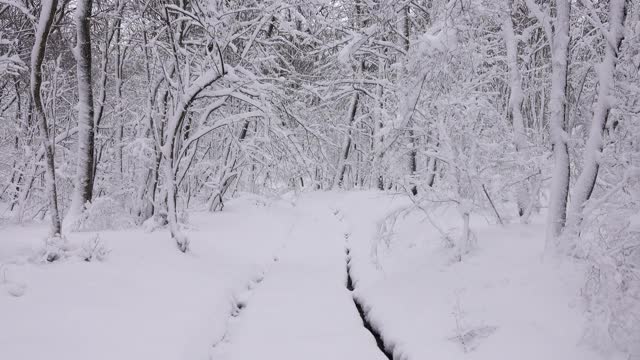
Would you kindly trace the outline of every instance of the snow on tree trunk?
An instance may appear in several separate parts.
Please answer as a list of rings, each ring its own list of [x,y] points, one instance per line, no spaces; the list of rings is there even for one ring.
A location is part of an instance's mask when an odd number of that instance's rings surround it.
[[[90,20],[92,8],[92,0],[79,0],[76,4],[76,8],[74,16],[76,27],[77,42],[73,52],[77,65],[78,99],[78,139],[77,170],[75,178],[74,190],[69,211],[64,221],[72,227],[84,210],[85,204],[91,201],[93,188],[94,148],[94,117],[91,66]]]
[[[189,250],[189,240],[181,231],[178,223],[177,210],[177,182],[176,180],[179,149],[177,147],[182,143],[180,134],[190,106],[202,91],[225,75],[224,66],[221,66],[223,73],[219,73],[215,70],[209,70],[198,77],[190,86],[185,89],[180,89],[179,98],[171,116],[168,120],[166,127],[165,140],[161,149],[164,166],[164,185],[167,196],[167,218],[170,232],[180,251],[185,252]]]
[[[52,237],[60,236],[62,232],[62,227],[60,219],[57,196],[55,169],[54,144],[50,138],[47,120],[41,96],[42,76],[42,64],[45,53],[47,41],[54,18],[58,2],[57,0],[43,0],[41,4],[41,9],[35,36],[34,43],[31,54],[31,66],[30,87],[37,120],[41,134],[44,148],[46,167],[46,182],[51,218],[51,227],[50,232]]]
[[[372,171],[371,175],[375,183],[378,190],[384,190],[384,175],[382,169],[382,164],[384,156],[384,138],[383,131],[384,127],[383,114],[383,109],[384,107],[382,98],[384,90],[382,84],[377,84],[376,90],[375,122],[373,129],[372,148],[373,152],[372,167]],[[384,78],[384,74],[385,62],[383,58],[378,58],[378,71],[380,80]]]
[[[122,94],[123,80],[123,74],[124,58],[121,43],[121,22],[119,19],[116,24],[115,34],[116,50],[116,61],[115,65],[116,79],[115,85],[116,95],[116,103],[115,110],[118,121],[117,120],[116,141],[116,164],[118,179],[121,183],[124,179],[123,158],[123,139],[124,127],[123,104],[124,102]],[[124,2],[118,5],[121,7],[119,16],[121,16]]]
[[[352,143],[353,124],[355,120],[359,98],[359,94],[358,91],[354,91],[350,103],[348,115],[348,125],[347,136],[339,159],[338,170],[335,178],[333,188],[342,187],[347,167],[347,161],[349,156]]]
[[[551,39],[552,77],[550,100],[550,118],[549,122],[550,136],[554,157],[554,167],[551,184],[551,191],[547,222],[547,251],[553,251],[556,247],[556,239],[561,233],[565,225],[570,175],[570,163],[567,140],[568,135],[565,129],[566,95],[568,63],[569,33],[570,0],[556,0],[556,7],[557,12],[554,24],[553,39]]]
[[[187,251],[189,247],[189,242],[187,237],[180,230],[177,217],[177,188],[175,176],[173,156],[166,157],[164,162],[165,180],[165,188],[167,195],[167,218],[171,235],[174,240],[175,240],[179,250],[183,252]]]
[[[417,170],[417,161],[416,138],[413,129],[408,130],[410,152],[409,153],[408,164],[409,173],[411,178],[410,183],[410,191],[413,195],[417,195],[418,192],[414,177],[415,177]],[[409,10],[409,6],[407,5],[402,9],[399,24],[399,33],[402,35],[401,40],[401,45],[408,56],[410,45],[409,39],[410,35],[410,23],[408,14]],[[413,126],[412,116],[410,116],[406,125],[410,128]],[[402,73],[406,76],[406,67],[403,67]],[[416,97],[414,101],[418,102],[418,97]]]
[[[513,125],[513,141],[517,152],[520,153],[522,159],[527,159],[527,142],[522,111],[524,97],[522,88],[521,75],[518,66],[518,56],[517,43],[512,21],[512,16],[505,16],[503,20],[502,32],[506,47],[507,63],[509,71],[509,83],[510,91],[509,104]],[[518,213],[521,217],[524,215],[528,197],[527,184],[523,182],[518,185],[516,192],[516,200],[518,208]],[[513,11],[513,0],[506,0],[509,11]]]
[[[436,175],[437,167],[437,159],[432,156],[428,158],[427,167],[427,173],[426,182],[427,186],[432,187],[434,183]]]
[[[591,197],[596,181],[599,169],[599,160],[603,147],[603,134],[612,105],[612,91],[614,87],[614,74],[618,58],[618,52],[624,36],[625,6],[625,0],[611,0],[609,4],[609,31],[604,30],[605,44],[605,52],[601,65],[597,67],[598,81],[598,90],[597,101],[594,106],[590,130],[583,155],[583,168],[574,186],[569,211],[569,227],[577,231],[582,221],[582,212],[586,201]]]

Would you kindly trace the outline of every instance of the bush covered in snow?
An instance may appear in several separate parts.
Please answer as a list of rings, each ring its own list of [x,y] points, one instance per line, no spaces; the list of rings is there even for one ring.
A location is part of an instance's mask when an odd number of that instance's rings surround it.
[[[134,227],[135,221],[122,207],[117,201],[109,197],[100,197],[95,199],[92,203],[87,203],[86,209],[82,214],[80,218],[75,221],[70,230],[79,231],[119,230]]]
[[[41,261],[52,262],[60,260],[66,257],[68,252],[70,249],[69,244],[66,238],[58,236],[52,236],[45,239],[44,247],[37,253],[38,258],[37,260]]]
[[[168,223],[167,214],[164,212],[160,212],[162,213],[155,214],[143,222],[142,226],[145,232],[152,232],[158,229],[165,227]]]
[[[90,262],[95,260],[99,261],[103,261],[106,257],[110,251],[101,239],[99,235],[95,236],[83,242],[82,246],[79,250],[79,256],[85,261]]]
[[[601,350],[608,351],[615,349],[623,351],[632,359],[640,359],[640,225],[637,210],[640,206],[640,181],[635,180],[615,201],[606,202],[593,211],[585,221],[585,227],[581,235],[581,243],[590,267],[583,293],[587,301],[590,321],[587,336],[588,341],[597,345]]]

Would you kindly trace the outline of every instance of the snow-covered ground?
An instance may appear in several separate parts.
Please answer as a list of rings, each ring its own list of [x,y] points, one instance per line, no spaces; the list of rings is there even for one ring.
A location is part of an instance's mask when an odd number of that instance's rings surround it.
[[[542,224],[495,226],[483,216],[472,216],[471,227],[477,238],[477,247],[458,263],[454,251],[447,248],[441,231],[455,237],[462,224],[461,215],[451,206],[442,206],[426,214],[422,211],[404,211],[410,203],[404,199],[363,192],[350,194],[336,205],[348,231],[356,295],[367,307],[370,321],[378,328],[397,359],[425,359],[430,358],[494,360],[503,359],[587,360],[602,358],[581,342],[585,321],[579,290],[583,282],[581,268],[578,264],[543,261],[544,229]]]
[[[317,193],[299,200],[296,205],[299,218],[290,239],[278,256],[278,260],[251,297],[246,308],[232,324],[228,338],[215,347],[213,359],[235,360],[264,359],[304,359],[308,360],[351,359],[384,360],[384,356],[377,348],[374,338],[363,326],[346,284],[345,238],[340,224],[328,207],[332,195]]]
[[[229,202],[222,214],[193,213],[190,219],[192,251],[186,255],[179,252],[165,230],[147,233],[142,230],[110,232],[101,232],[100,237],[110,251],[105,260],[88,262],[75,257],[52,263],[35,263],[29,259],[46,234],[46,228],[10,227],[0,229],[0,308],[0,359],[14,360],[139,359],[169,360],[184,359],[207,359],[211,344],[224,336],[229,315],[247,288],[260,278],[273,262],[273,255],[288,240],[296,215],[288,202],[276,202],[268,205],[248,199]],[[94,237],[96,233],[73,233],[69,242],[78,244]],[[22,297],[9,294],[22,285],[25,289]]]
[[[397,359],[544,359],[603,359],[581,342],[584,318],[579,289],[583,281],[579,264],[542,261],[543,231],[541,224],[493,226],[483,216],[472,217],[472,227],[477,237],[477,248],[457,263],[434,226],[420,211],[403,212],[409,203],[404,197],[371,192],[315,192],[287,200],[267,201],[247,196],[228,202],[221,214],[193,212],[190,217],[191,253],[181,254],[169,239],[166,229],[148,233],[141,229],[100,233],[100,240],[111,250],[103,261],[86,262],[75,256],[50,264],[33,259],[47,230],[37,226],[0,228],[0,359],[22,360],[55,359],[67,360],[86,359],[218,359],[225,360],[276,359],[385,359],[371,333],[365,328],[347,287],[347,247],[350,251],[350,270],[358,299],[368,313],[367,318],[379,332]],[[454,233],[460,222],[458,213],[442,206],[429,216],[442,230]],[[77,246],[95,237],[95,233],[73,233],[68,240]]]

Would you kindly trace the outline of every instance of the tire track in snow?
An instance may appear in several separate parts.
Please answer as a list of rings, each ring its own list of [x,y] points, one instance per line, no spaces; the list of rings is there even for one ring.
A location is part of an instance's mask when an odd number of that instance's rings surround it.
[[[274,265],[279,262],[279,254],[285,250],[290,240],[290,236],[297,222],[296,220],[288,231],[286,236],[287,240],[275,251],[271,261],[258,275],[254,277],[246,284],[245,289],[238,295],[234,295],[232,300],[231,309],[223,335],[218,340],[213,342],[211,349],[213,351],[221,344],[228,340],[231,325],[236,319],[240,317],[243,311],[248,305],[250,299],[253,293],[266,277]]]
[[[352,298],[357,311],[363,323],[363,325],[371,334],[375,339],[378,349],[384,354],[387,359],[392,360],[394,359],[393,352],[393,345],[387,345],[384,340],[380,331],[368,320],[368,312],[366,312],[363,304],[354,293],[354,284],[351,273],[351,260],[349,247],[346,250],[346,262],[347,282],[346,286],[348,290],[352,292]]]
[[[214,349],[224,342],[228,340],[229,334],[230,326],[234,319],[238,318],[246,307],[252,294],[263,280],[268,272],[268,269],[261,272],[247,283],[244,290],[238,295],[233,295],[231,306],[231,310],[229,314],[223,335],[218,340],[213,342],[212,349]],[[274,256],[271,263],[268,267],[269,268],[278,261],[278,257]]]
[[[379,350],[383,353],[386,358],[390,360],[394,360],[393,350],[395,345],[385,341],[379,328],[374,325],[369,319],[369,308],[364,305],[362,300],[357,297],[355,293],[355,282],[352,276],[351,251],[348,242],[350,236],[350,232],[344,232],[345,244],[346,279],[346,287],[351,293],[353,302],[362,321],[363,326],[373,337]],[[334,210],[333,215],[337,217],[340,222],[344,222],[344,217],[340,210]]]

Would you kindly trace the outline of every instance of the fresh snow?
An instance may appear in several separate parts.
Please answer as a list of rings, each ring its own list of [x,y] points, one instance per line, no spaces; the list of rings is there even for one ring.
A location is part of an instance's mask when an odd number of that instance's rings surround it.
[[[477,247],[460,262],[455,261],[454,250],[445,248],[443,237],[422,211],[402,212],[411,203],[403,199],[365,192],[350,194],[336,205],[350,234],[349,239],[356,283],[356,294],[370,310],[369,316],[393,350],[396,359],[425,359],[436,356],[448,359],[559,359],[600,359],[597,354],[581,344],[585,319],[579,290],[582,283],[581,267],[572,263],[550,263],[543,261],[544,242],[544,226],[540,222],[530,225],[508,225],[504,227],[489,225],[484,217],[477,215],[471,217],[471,228],[477,238]],[[460,231],[462,218],[452,205],[429,212],[429,218],[441,229],[453,237]],[[396,220],[393,231],[388,231],[391,218]]]
[[[339,222],[329,209],[325,194],[319,193],[298,202],[296,208],[299,217],[291,233],[290,239],[277,256],[278,261],[266,275],[264,280],[255,291],[246,307],[234,322],[226,341],[217,345],[211,358],[232,360],[263,358],[268,359],[360,359],[385,360],[384,354],[377,349],[374,338],[364,327],[346,285],[345,235]]]
[[[364,327],[352,297],[364,305],[367,321],[378,331],[396,359],[543,359],[603,359],[581,342],[585,318],[580,292],[583,270],[578,263],[543,261],[544,229],[539,220],[531,225],[495,226],[477,213],[471,216],[471,227],[477,238],[477,246],[458,263],[435,226],[454,237],[460,231],[461,217],[454,207],[441,206],[429,213],[429,220],[422,211],[408,210],[411,203],[405,196],[371,192],[317,192],[275,200],[246,195],[226,203],[223,213],[192,212],[186,232],[192,244],[187,254],[179,252],[165,229],[147,233],[141,229],[101,232],[98,239],[110,251],[102,261],[85,262],[70,249],[68,258],[47,264],[36,260],[46,229],[37,225],[0,227],[0,359],[22,360],[47,359],[221,359],[385,359],[372,334]],[[72,249],[94,239],[96,233],[80,232],[67,236]],[[347,288],[347,248],[355,290],[353,295]]]
[[[295,217],[290,204],[282,201],[266,205],[263,201],[247,198],[225,205],[225,212],[213,215],[192,213],[190,235],[192,252],[185,254],[179,253],[165,230],[148,233],[141,230],[110,232],[101,232],[99,236],[110,251],[104,261],[87,262],[75,257],[52,263],[35,263],[30,259],[47,233],[47,228],[11,227],[0,229],[0,323],[0,359],[21,360],[56,359],[66,360],[85,359],[152,359],[156,360],[207,359],[210,345],[224,336],[228,319],[240,297],[255,280],[261,277],[272,261],[272,254],[286,241]],[[69,238],[71,244],[79,244],[94,237],[95,233],[72,233]],[[24,295],[17,297],[9,293],[16,284],[24,285]]]

